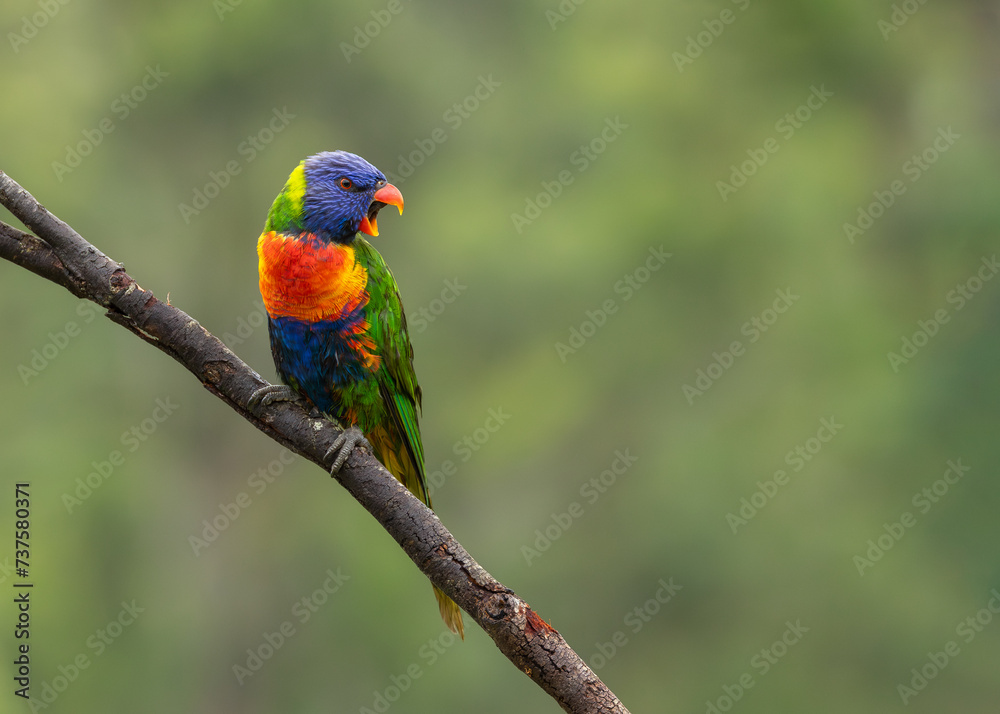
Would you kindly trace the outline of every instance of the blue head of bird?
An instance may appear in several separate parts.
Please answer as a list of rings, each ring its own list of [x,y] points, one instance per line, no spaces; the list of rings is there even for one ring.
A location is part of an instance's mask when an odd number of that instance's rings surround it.
[[[404,201],[397,188],[388,182],[384,174],[360,156],[344,151],[319,152],[307,159],[301,164],[305,186],[302,202],[301,224],[305,230],[332,241],[351,242],[358,232],[378,236],[377,214],[385,205],[395,205],[402,214]]]

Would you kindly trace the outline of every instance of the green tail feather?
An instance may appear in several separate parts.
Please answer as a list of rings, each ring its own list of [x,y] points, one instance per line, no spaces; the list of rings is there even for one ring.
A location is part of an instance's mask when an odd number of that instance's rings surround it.
[[[445,623],[452,632],[458,634],[464,641],[464,625],[461,610],[457,604],[434,585],[433,590],[438,603],[441,616]]]

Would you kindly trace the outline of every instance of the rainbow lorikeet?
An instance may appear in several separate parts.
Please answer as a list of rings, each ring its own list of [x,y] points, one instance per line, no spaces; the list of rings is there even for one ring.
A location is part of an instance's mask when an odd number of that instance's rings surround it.
[[[337,473],[356,445],[368,446],[384,466],[413,494],[430,506],[418,420],[421,396],[413,366],[413,353],[397,283],[379,252],[360,234],[378,236],[376,214],[388,204],[403,212],[403,197],[378,169],[357,155],[342,151],[320,153],[303,160],[293,171],[272,205],[258,243],[260,289],[268,316],[271,350],[281,384],[261,388],[251,399],[252,409],[279,400],[308,399],[318,410],[336,421],[344,430],[329,452],[336,454],[331,472]],[[456,603],[434,587],[443,620],[451,630],[464,636],[461,612]]]

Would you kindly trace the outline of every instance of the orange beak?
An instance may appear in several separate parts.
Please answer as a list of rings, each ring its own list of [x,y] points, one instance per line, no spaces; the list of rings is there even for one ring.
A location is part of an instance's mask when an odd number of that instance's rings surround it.
[[[404,205],[403,197],[397,188],[391,184],[387,184],[373,194],[373,201],[368,211],[367,215],[363,217],[358,230],[361,232],[371,236],[378,236],[378,230],[376,218],[380,209],[386,205],[393,205],[397,207],[400,214],[402,214]]]

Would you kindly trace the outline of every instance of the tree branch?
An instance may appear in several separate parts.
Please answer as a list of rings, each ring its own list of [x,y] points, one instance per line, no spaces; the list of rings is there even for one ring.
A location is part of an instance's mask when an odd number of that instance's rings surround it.
[[[109,318],[176,359],[208,389],[261,431],[300,455],[327,469],[323,458],[339,432],[330,420],[312,418],[300,405],[284,402],[268,406],[259,417],[249,412],[246,404],[252,393],[267,383],[222,343],[183,311],[156,298],[152,292],[142,289],[125,270],[47,210],[6,174],[0,171],[0,202],[39,237],[0,223],[0,256],[106,308]],[[368,510],[426,576],[465,610],[489,635],[503,654],[559,703],[565,711],[627,714],[627,710],[554,628],[548,625],[521,599],[482,568],[440,522],[436,515],[392,477],[370,453],[356,448],[336,478],[364,508]]]

